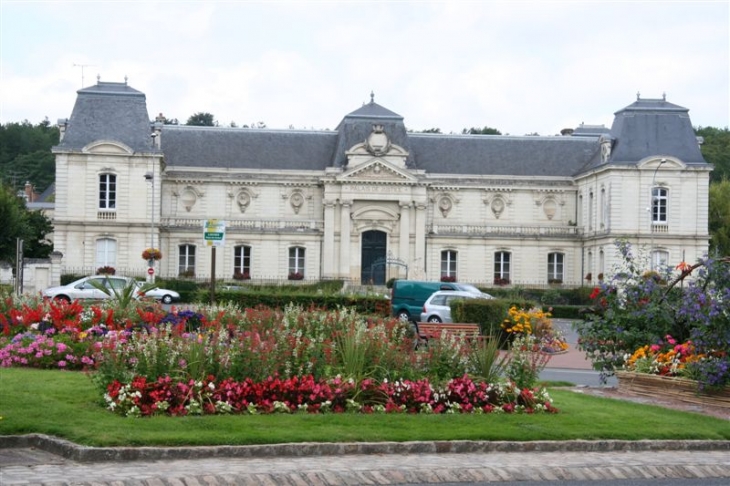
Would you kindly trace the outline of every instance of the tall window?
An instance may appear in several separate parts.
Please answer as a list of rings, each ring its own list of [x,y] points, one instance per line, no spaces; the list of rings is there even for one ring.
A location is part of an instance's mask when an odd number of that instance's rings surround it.
[[[663,224],[667,223],[668,193],[668,189],[656,187],[652,189],[652,224]]]
[[[236,246],[234,249],[234,278],[246,279],[250,278],[251,270],[251,246]]]
[[[657,270],[655,271],[660,271],[664,270],[667,266],[669,259],[669,252],[662,250],[654,250],[652,253],[652,269]]]
[[[301,247],[291,247],[289,250],[289,277],[292,278],[300,279],[304,277],[305,258],[305,248]]]
[[[494,253],[494,284],[506,284],[510,283],[510,264],[511,256],[510,252],[503,251],[499,251]]]
[[[184,244],[179,246],[179,274],[185,276],[194,276],[195,272],[195,254],[196,246],[188,244]]]
[[[548,253],[548,283],[562,283],[564,276],[564,254],[555,252],[556,253]]]
[[[457,256],[457,252],[453,250],[445,250],[441,252],[441,280],[447,279],[452,281],[456,281]]]
[[[594,201],[594,197],[593,192],[590,192],[589,197],[588,218],[588,229],[591,230],[593,229],[593,223]]]
[[[101,174],[99,177],[99,209],[116,209],[116,175],[112,174]]]
[[[115,267],[116,265],[117,243],[115,240],[108,238],[101,238],[96,241],[96,267],[98,268],[106,266]]]

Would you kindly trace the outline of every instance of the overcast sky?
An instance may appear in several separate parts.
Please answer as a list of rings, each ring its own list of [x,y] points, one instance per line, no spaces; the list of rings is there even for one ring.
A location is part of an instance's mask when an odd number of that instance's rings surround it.
[[[403,116],[409,130],[438,129],[459,134],[463,128],[489,126],[513,135],[554,135],[564,128],[586,123],[612,125],[613,113],[634,102],[638,91],[642,98],[662,98],[689,109],[693,126],[730,126],[730,10],[728,1],[459,1],[140,1],[0,1],[0,123],[70,117],[78,89],[100,80],[123,82],[146,94],[150,118],[160,113],[183,122],[195,112],[211,112],[221,125],[263,122],[270,128],[334,129],[344,116],[375,96],[375,102]]]

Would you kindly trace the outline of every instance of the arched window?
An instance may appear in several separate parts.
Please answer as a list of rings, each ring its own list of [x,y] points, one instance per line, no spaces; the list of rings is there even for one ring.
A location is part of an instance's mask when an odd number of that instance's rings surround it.
[[[291,247],[289,250],[289,279],[303,279],[305,274],[305,257],[306,249],[302,247]]]
[[[562,283],[564,278],[564,254],[558,252],[548,253],[548,283]]]
[[[249,279],[251,275],[251,247],[244,245],[234,246],[234,263],[233,274],[235,279]]]
[[[652,269],[660,272],[666,269],[669,259],[669,255],[668,251],[662,250],[654,250],[652,253]]]
[[[445,250],[441,252],[441,279],[443,280],[456,281],[457,259],[457,252],[453,250]]]
[[[668,190],[660,187],[656,187],[652,189],[652,224],[667,224],[668,194]]]
[[[116,208],[116,175],[114,174],[105,173],[99,175],[99,209],[108,210]]]
[[[101,238],[96,241],[96,267],[98,268],[107,266],[112,267],[116,267],[117,244],[116,240],[109,238]]]
[[[189,244],[184,244],[179,246],[179,266],[178,270],[180,275],[191,277],[195,275],[196,255],[196,246]]]
[[[494,255],[494,283],[498,285],[505,285],[510,283],[511,276],[510,275],[510,271],[511,253],[507,251],[497,251]]]

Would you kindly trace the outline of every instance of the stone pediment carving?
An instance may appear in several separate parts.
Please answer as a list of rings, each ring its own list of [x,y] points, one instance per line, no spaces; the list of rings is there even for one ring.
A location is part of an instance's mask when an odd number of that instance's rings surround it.
[[[377,158],[342,173],[338,178],[339,181],[346,182],[373,182],[396,183],[410,183],[417,182],[417,178],[405,170],[395,166],[384,160]]]

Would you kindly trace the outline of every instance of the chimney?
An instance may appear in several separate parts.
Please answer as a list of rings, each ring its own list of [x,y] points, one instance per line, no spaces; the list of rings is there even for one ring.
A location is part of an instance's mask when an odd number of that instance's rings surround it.
[[[35,201],[35,197],[32,184],[28,181],[25,184],[25,198],[28,203],[31,203]]]

